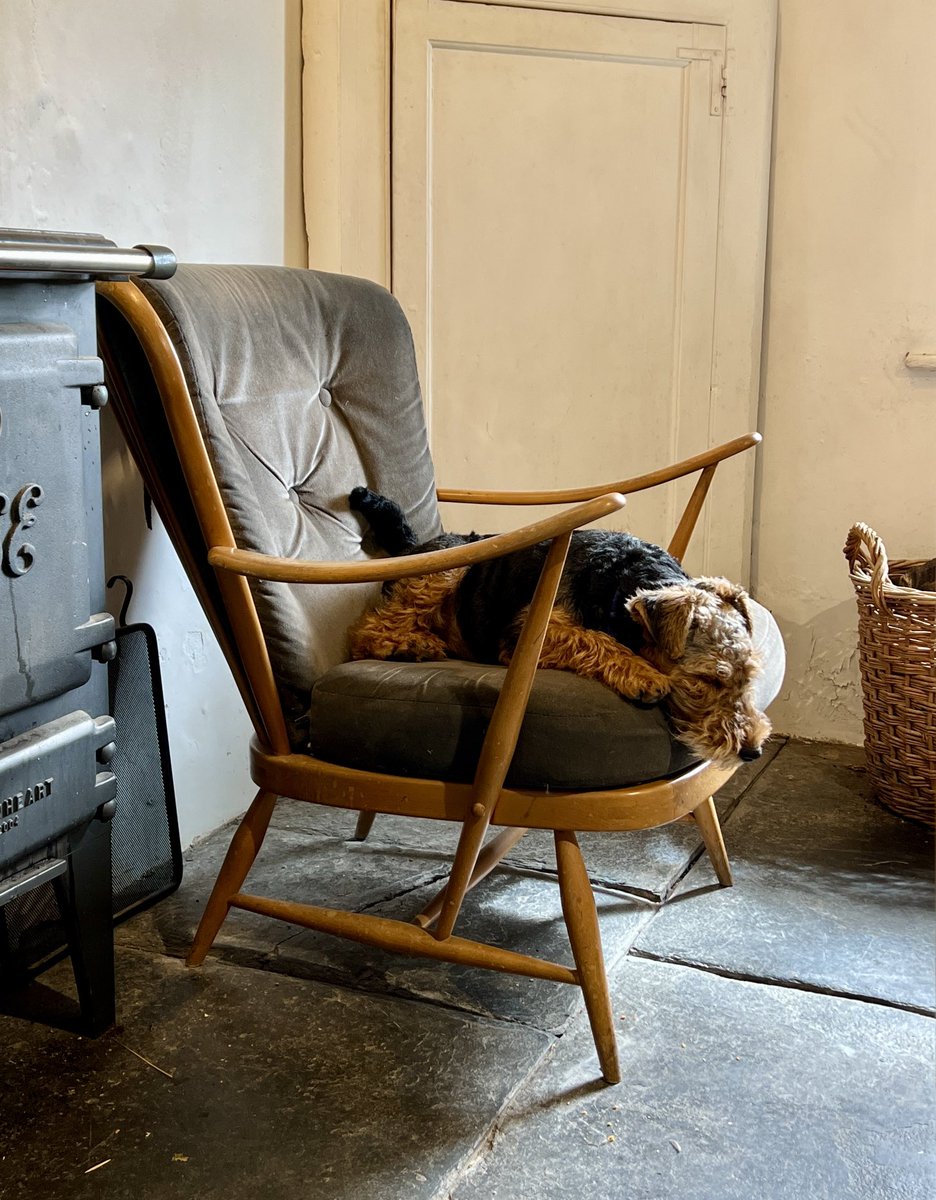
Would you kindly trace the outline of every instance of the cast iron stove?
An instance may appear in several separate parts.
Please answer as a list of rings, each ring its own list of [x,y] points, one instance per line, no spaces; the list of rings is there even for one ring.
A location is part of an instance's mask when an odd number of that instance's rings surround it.
[[[0,230],[0,972],[0,988],[17,984],[9,905],[46,884],[53,883],[71,951],[85,1031],[98,1033],[114,1021],[114,995],[109,822],[115,811],[116,780],[108,765],[116,749],[114,721],[109,714],[106,663],[116,653],[114,619],[105,612],[98,410],[107,400],[102,362],[96,355],[94,279],[143,274],[164,278],[174,273],[174,257],[160,246],[122,251],[98,236]]]

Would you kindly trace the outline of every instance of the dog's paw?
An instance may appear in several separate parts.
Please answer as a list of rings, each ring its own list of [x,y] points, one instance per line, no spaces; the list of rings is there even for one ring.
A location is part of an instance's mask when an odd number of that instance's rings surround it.
[[[412,662],[422,662],[443,661],[448,657],[447,648],[442,639],[432,634],[414,634],[410,636],[396,639],[392,655],[394,659]]]
[[[670,692],[670,682],[667,676],[661,673],[651,666],[642,664],[634,670],[632,681],[633,693],[631,698],[641,703],[648,704],[653,704],[658,702]]]

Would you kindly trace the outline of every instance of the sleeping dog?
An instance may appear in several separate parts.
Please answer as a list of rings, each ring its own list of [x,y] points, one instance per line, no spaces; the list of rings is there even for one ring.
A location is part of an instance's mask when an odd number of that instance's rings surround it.
[[[568,670],[599,681],[631,701],[664,703],[678,738],[701,758],[727,763],[758,758],[772,726],[754,702],[753,683],[759,669],[745,591],[723,578],[691,578],[667,551],[624,532],[577,529],[573,534],[556,601],[546,632],[538,667]],[[510,661],[550,543],[544,542],[494,560],[385,584],[379,607],[363,615],[349,630],[351,657],[429,661],[450,657],[506,665]],[[446,534],[419,545],[398,504],[362,486],[351,493],[350,505],[368,521],[378,545],[390,555],[427,552],[482,539],[480,534]]]

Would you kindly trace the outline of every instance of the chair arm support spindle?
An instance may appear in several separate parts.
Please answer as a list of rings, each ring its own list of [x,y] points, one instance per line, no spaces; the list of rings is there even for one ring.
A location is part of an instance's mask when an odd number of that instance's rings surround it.
[[[445,939],[450,935],[477,863],[481,847],[513,757],[571,539],[571,531],[554,539],[549,549],[523,626],[487,730],[479,759],[474,781],[475,802],[465,818],[435,933],[436,938]]]
[[[714,475],[717,465],[716,463],[705,468],[701,473],[690,496],[668,548],[668,552],[681,562],[685,554]]]

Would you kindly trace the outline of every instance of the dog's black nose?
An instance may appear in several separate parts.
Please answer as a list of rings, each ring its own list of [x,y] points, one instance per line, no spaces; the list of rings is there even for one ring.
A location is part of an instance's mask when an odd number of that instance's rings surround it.
[[[739,752],[739,756],[741,760],[747,762],[756,760],[761,756],[762,752],[761,748],[755,747],[743,747]]]

